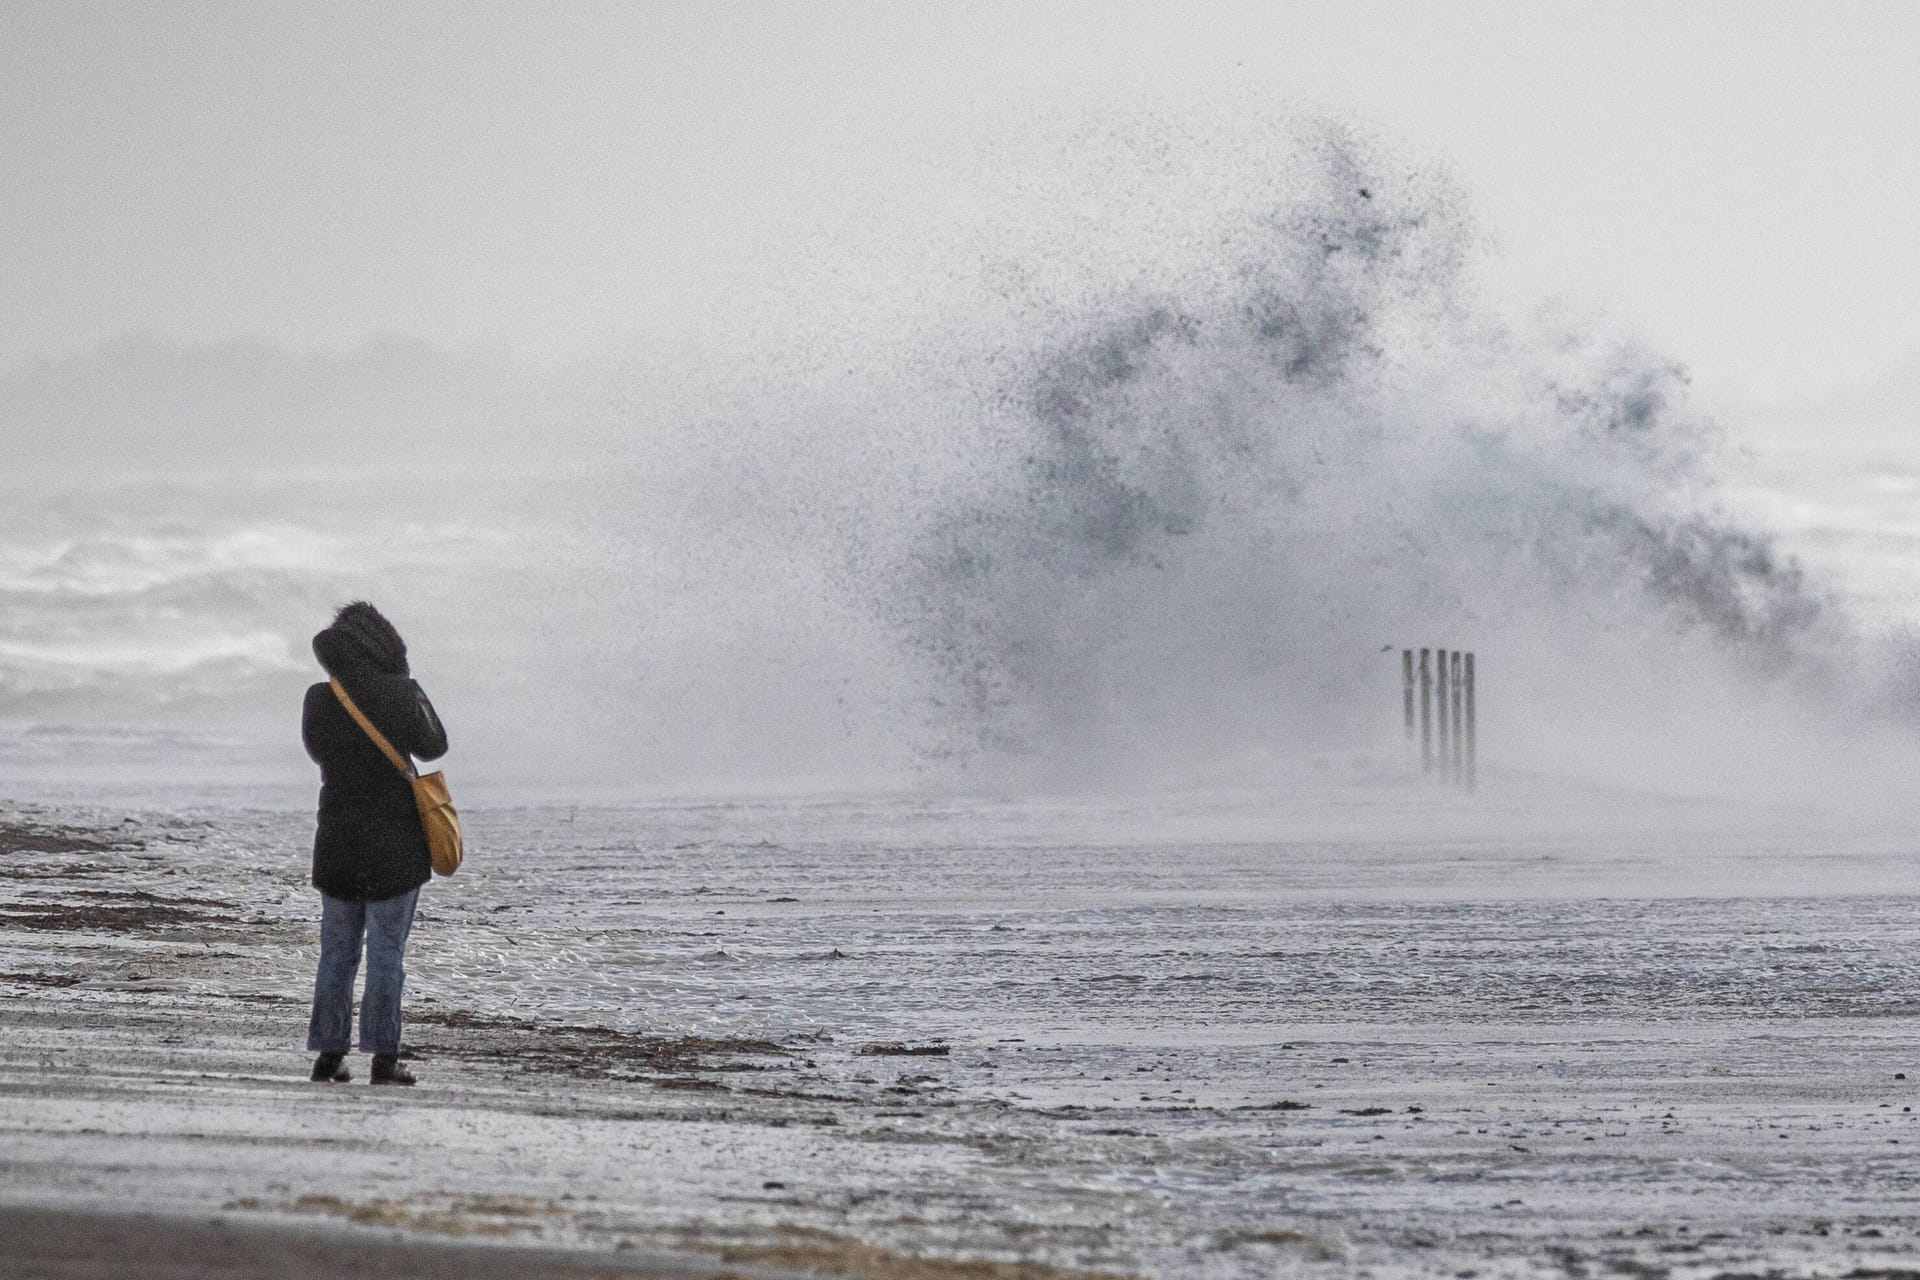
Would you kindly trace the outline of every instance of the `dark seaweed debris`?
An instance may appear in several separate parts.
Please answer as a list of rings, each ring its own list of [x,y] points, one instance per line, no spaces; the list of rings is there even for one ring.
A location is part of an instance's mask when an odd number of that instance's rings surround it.
[[[135,839],[115,838],[73,827],[57,824],[28,822],[17,824],[0,823],[0,855],[23,854],[57,854],[90,853],[143,848],[145,842]]]
[[[911,1045],[896,1042],[867,1044],[857,1051],[862,1056],[949,1056],[950,1046],[943,1044]]]
[[[0,985],[15,985],[63,988],[78,985],[85,980],[81,975],[44,973],[8,972],[0,974]]]
[[[454,1010],[429,1009],[408,1013],[409,1025],[442,1027],[457,1033],[444,1041],[413,1040],[413,1047],[424,1053],[499,1060],[527,1071],[559,1071],[583,1077],[670,1076],[681,1080],[667,1087],[687,1088],[684,1078],[691,1072],[737,1072],[757,1069],[748,1057],[787,1056],[787,1048],[771,1040],[742,1037],[666,1036],[626,1032],[602,1026],[554,1024]]]
[[[235,923],[231,915],[202,910],[205,900],[160,898],[147,893],[115,894],[96,891],[89,902],[31,902],[0,905],[0,927],[52,931],[99,931],[123,933],[144,933],[181,925]]]

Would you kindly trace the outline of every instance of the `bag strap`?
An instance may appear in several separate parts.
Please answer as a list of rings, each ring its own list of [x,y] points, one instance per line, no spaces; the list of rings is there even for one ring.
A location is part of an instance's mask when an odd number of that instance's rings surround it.
[[[411,778],[417,776],[417,771],[408,758],[399,753],[364,713],[360,710],[337,678],[332,678],[330,682],[333,692],[347,712],[374,743],[401,772]]]

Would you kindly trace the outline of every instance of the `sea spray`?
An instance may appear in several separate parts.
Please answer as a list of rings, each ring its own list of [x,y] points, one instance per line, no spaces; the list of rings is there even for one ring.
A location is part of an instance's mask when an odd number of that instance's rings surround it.
[[[1393,673],[1379,651],[1400,645],[1475,646],[1489,665],[1490,754],[1636,780],[1707,786],[1762,765],[1801,771],[1831,743],[1807,738],[1806,701],[1845,719],[1874,706],[1882,691],[1841,673],[1873,648],[1772,536],[1722,509],[1722,433],[1689,399],[1684,368],[1600,321],[1573,326],[1547,312],[1520,326],[1496,320],[1474,294],[1472,230],[1450,190],[1333,130],[1296,156],[1287,200],[1222,238],[1240,255],[1137,295],[1107,293],[1048,332],[1020,335],[1000,358],[1004,414],[983,442],[1000,456],[963,472],[927,515],[883,604],[935,677],[944,716],[937,750],[992,773],[1055,784],[1188,780],[1248,762],[1383,750]]]
[[[779,789],[1280,787],[1303,766],[1412,783],[1397,735],[1398,646],[1472,647],[1480,657],[1484,791],[1521,769],[1663,787],[1801,795],[1876,788],[1911,760],[1914,645],[1865,635],[1844,604],[1725,498],[1723,431],[1691,400],[1684,368],[1615,321],[1552,306],[1516,320],[1486,303],[1476,281],[1486,242],[1449,179],[1346,127],[1307,120],[1260,135],[1206,135],[1137,122],[1074,134],[1072,163],[983,168],[984,193],[943,228],[882,225],[838,248],[842,291],[812,267],[707,321],[690,349],[550,374],[487,372],[475,385],[533,387],[510,404],[450,389],[434,403],[454,406],[415,453],[398,433],[358,475],[349,449],[313,475],[280,467],[275,421],[230,446],[221,475],[21,490],[0,528],[0,721],[63,743],[62,726],[227,733],[293,780],[308,777],[292,731],[310,632],[341,599],[374,598],[406,628],[476,793],[510,797],[557,786],[621,795]],[[363,403],[370,380],[345,358],[267,362],[301,373],[300,395],[329,401],[310,371],[344,368],[342,401]],[[76,396],[104,432],[98,398],[42,384],[19,403],[44,416]],[[115,390],[131,435],[147,441],[137,377]],[[53,372],[105,378],[110,350]],[[110,552],[132,569],[87,567]]]

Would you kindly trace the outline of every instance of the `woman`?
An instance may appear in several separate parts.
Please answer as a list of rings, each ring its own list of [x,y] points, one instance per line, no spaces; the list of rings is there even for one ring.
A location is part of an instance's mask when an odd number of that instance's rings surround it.
[[[399,1065],[404,952],[420,888],[431,876],[431,861],[410,782],[358,724],[328,681],[307,690],[302,719],[302,739],[322,776],[311,880],[322,896],[321,946],[307,1049],[317,1053],[310,1078],[317,1082],[345,1082],[351,1077],[342,1065],[350,1044],[354,980],[365,941],[367,973],[361,1008],[359,1048],[373,1055],[371,1078],[374,1084],[413,1085],[416,1078]],[[369,603],[358,601],[345,605],[311,643],[319,663],[398,752],[428,760],[447,751],[446,735],[428,698],[409,674],[405,643],[393,625]]]

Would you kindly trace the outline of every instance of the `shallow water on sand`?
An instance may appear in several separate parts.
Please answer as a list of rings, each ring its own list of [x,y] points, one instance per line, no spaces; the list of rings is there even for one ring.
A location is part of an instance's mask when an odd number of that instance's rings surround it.
[[[1485,1022],[1881,1015],[1920,1013],[1920,951],[1911,946],[1916,876],[1900,830],[1820,845],[1819,816],[1764,834],[1719,828],[1490,837],[1460,829],[1474,814],[1441,816],[1453,837],[1425,843],[1366,837],[1330,824],[1302,839],[1257,830],[1258,812],[1230,808],[897,803],[721,805],[637,810],[492,812],[477,821],[472,872],[430,890],[422,980],[456,984],[467,1001],[636,1028],[937,1037],[984,1044],[1007,1034],[1092,1045],[1279,1044],[1303,1024],[1454,1025]]]

